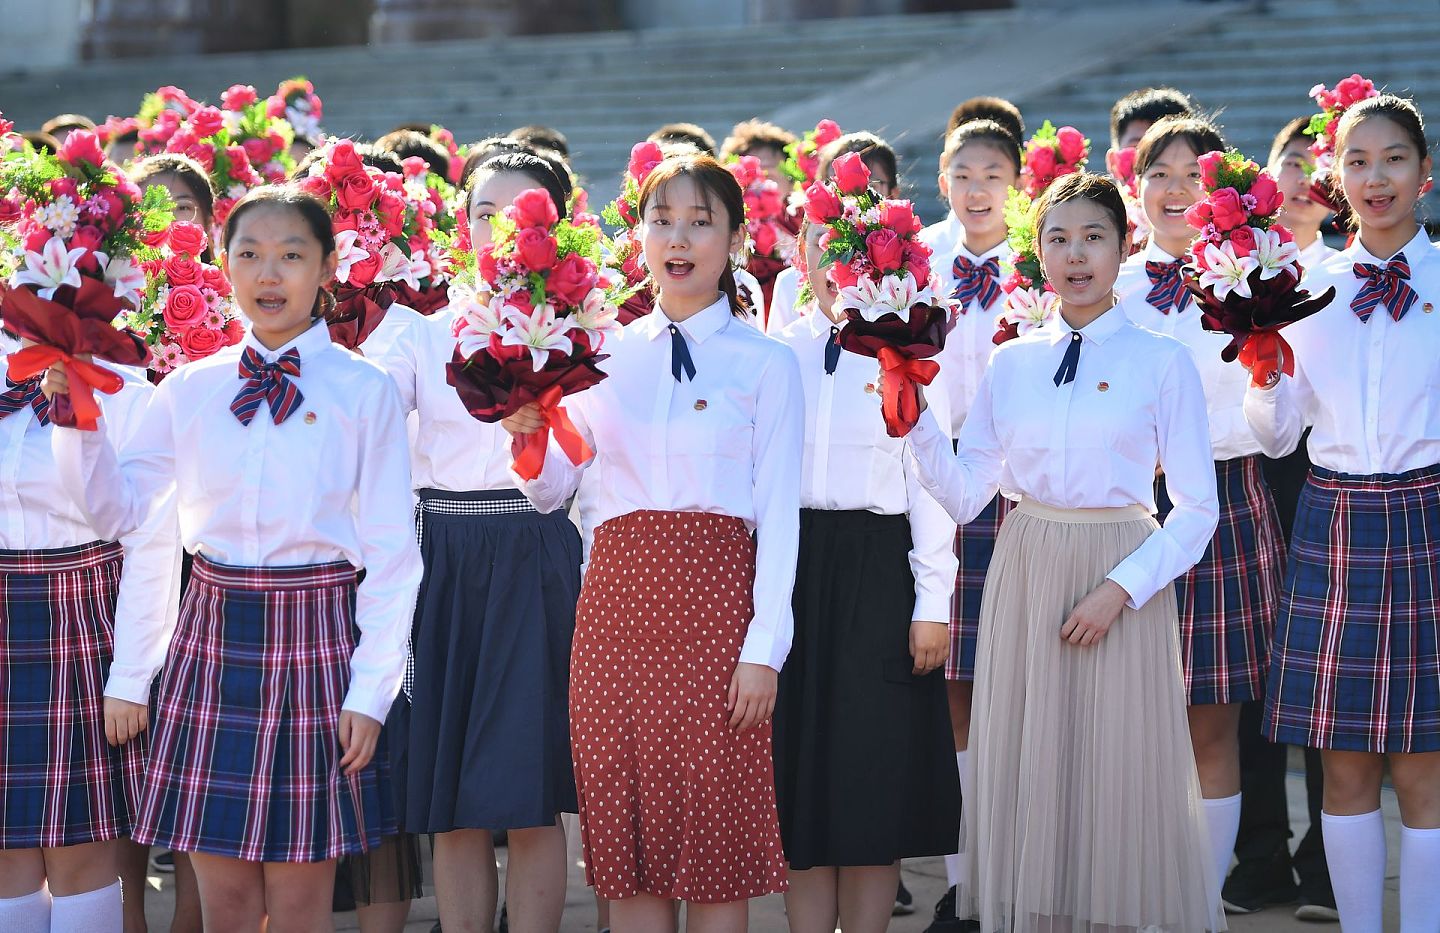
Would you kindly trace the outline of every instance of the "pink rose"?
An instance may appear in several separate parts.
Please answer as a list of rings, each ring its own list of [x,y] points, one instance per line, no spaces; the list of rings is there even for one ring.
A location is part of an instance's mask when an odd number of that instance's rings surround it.
[[[1223,152],[1213,151],[1198,156],[1198,163],[1201,174],[1202,186],[1207,191],[1216,189],[1218,185],[1218,172],[1224,160]]]
[[[817,182],[805,190],[806,201],[805,210],[807,219],[812,223],[829,224],[841,216],[843,208],[839,199],[828,187]]]
[[[745,155],[740,157],[729,166],[732,173],[742,188],[748,188],[756,184],[763,177],[764,173],[757,157]]]
[[[883,228],[871,232],[866,238],[866,250],[873,265],[882,272],[899,271],[903,261],[903,248],[899,239],[893,231]]]
[[[382,262],[379,249],[371,249],[367,256],[351,265],[348,285],[358,287],[364,287],[373,283],[380,270]]]
[[[299,182],[301,188],[328,205],[330,199],[334,192],[330,182],[324,175],[317,176],[307,176]]]
[[[1225,232],[1246,224],[1248,218],[1238,193],[1232,186],[1214,191],[1209,199],[1212,221],[1220,231]]]
[[[254,86],[237,84],[232,86],[221,94],[222,105],[226,110],[239,111],[258,100],[258,94]]]
[[[908,238],[916,235],[921,231],[922,226],[911,205],[908,201],[885,200],[879,207],[882,225],[893,230],[902,238]]]
[[[51,231],[45,227],[37,225],[25,234],[23,244],[27,252],[41,253],[52,237]]]
[[[558,245],[555,240],[545,229],[538,227],[528,227],[519,231],[516,237],[516,251],[521,262],[532,271],[544,271],[553,267],[557,260]]]
[[[1337,85],[1334,92],[1341,106],[1348,107],[1359,101],[1374,95],[1374,84],[1358,74],[1352,74],[1351,76],[1340,81]]]
[[[1260,173],[1251,185],[1248,194],[1255,198],[1256,205],[1253,213],[1262,217],[1272,215],[1279,210],[1285,198],[1278,188],[1276,181],[1267,173]]]
[[[1190,206],[1184,213],[1187,224],[1196,229],[1202,229],[1212,223],[1212,214],[1211,207],[1208,201],[1198,201]]]
[[[0,226],[15,224],[23,215],[23,210],[18,197],[0,198]]]
[[[654,142],[641,142],[632,147],[630,158],[627,167],[627,172],[638,184],[642,183],[654,169],[663,160],[664,156],[659,144]]]
[[[544,188],[533,188],[520,192],[506,213],[522,231],[529,228],[548,228],[558,223],[558,211],[549,193]]]
[[[832,164],[831,171],[836,184],[840,191],[845,194],[857,195],[865,191],[869,185],[871,173],[858,153],[851,152],[842,156]]]
[[[904,264],[906,269],[916,281],[922,287],[928,282],[931,270],[930,263],[930,249],[918,240],[905,244],[904,257]]]
[[[764,257],[772,254],[776,245],[776,234],[774,228],[770,223],[759,225],[751,234],[755,255]]]
[[[382,191],[379,198],[377,207],[387,237],[395,237],[400,235],[403,231],[406,210],[406,206],[403,199],[387,191]]]
[[[182,331],[187,328],[199,325],[208,311],[208,305],[200,289],[194,285],[171,286],[163,313],[164,320],[171,331]]]
[[[1057,138],[1061,159],[1067,163],[1075,164],[1079,162],[1085,157],[1086,141],[1081,132],[1072,126],[1063,126],[1057,132]]]
[[[817,149],[822,148],[829,143],[843,135],[841,128],[834,120],[824,119],[817,124],[815,130],[814,141]]]
[[[201,269],[203,286],[213,291],[222,297],[228,297],[231,293],[231,286],[222,269],[217,266],[209,264],[202,264]]]
[[[92,226],[79,226],[74,231],[66,245],[70,248],[82,248],[88,251],[85,255],[79,258],[77,265],[82,272],[92,274],[97,273],[99,268],[95,252],[99,250],[103,241],[103,235],[100,230]]]
[[[351,140],[340,140],[334,144],[323,173],[332,184],[337,185],[350,175],[358,173],[365,174],[366,168]]]
[[[843,263],[835,263],[827,267],[827,277],[839,288],[854,287],[857,283],[859,277],[852,267]]]
[[[224,120],[223,113],[217,108],[212,105],[206,105],[196,110],[191,116],[189,121],[195,136],[202,139],[218,133],[224,126]]]
[[[202,282],[203,276],[201,265],[192,258],[177,255],[164,260],[163,266],[167,280],[172,287],[181,286],[197,286]]]
[[[498,266],[494,254],[495,244],[491,242],[483,245],[477,253],[477,270],[479,275],[484,281],[494,283],[498,274]]]
[[[335,192],[338,206],[345,210],[360,212],[369,209],[377,194],[377,187],[374,181],[368,174],[361,172],[348,174],[342,179]]]
[[[180,329],[178,342],[188,358],[193,361],[206,357],[213,354],[227,345],[225,333],[219,330],[213,330],[202,325]]]
[[[1240,226],[1229,232],[1229,239],[1237,257],[1250,256],[1256,249],[1256,230],[1248,226]]]
[[[1052,147],[1043,145],[1030,148],[1025,154],[1025,168],[1037,182],[1044,183],[1053,177],[1057,164],[1056,153]]]
[[[406,158],[402,162],[402,166],[405,177],[410,178],[418,177],[423,179],[429,173],[429,165],[424,158],[417,156],[411,156]]]
[[[239,343],[244,337],[245,332],[243,323],[238,319],[231,319],[226,321],[223,331],[227,346],[232,346]]]
[[[245,139],[241,144],[251,165],[263,165],[269,161],[274,151],[268,140],[256,138]]]
[[[573,307],[581,305],[588,294],[596,286],[598,278],[594,265],[578,254],[570,254],[555,264],[546,277],[546,291],[555,297],[558,303],[565,307]]]
[[[68,134],[57,155],[62,162],[74,166],[84,163],[98,168],[104,164],[105,158],[103,150],[94,132],[76,130]]]
[[[168,239],[171,249],[178,254],[187,254],[192,257],[198,257],[204,250],[207,240],[206,236],[202,227],[196,224],[187,222],[176,222],[170,226]]]

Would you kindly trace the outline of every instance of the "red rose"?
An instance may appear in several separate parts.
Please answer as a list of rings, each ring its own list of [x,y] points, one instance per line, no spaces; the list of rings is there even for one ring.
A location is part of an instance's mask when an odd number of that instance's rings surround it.
[[[597,271],[591,263],[578,254],[570,254],[555,264],[546,277],[546,291],[555,297],[560,304],[567,307],[581,306],[587,294],[596,286],[598,278]]]
[[[98,260],[94,253],[102,247],[103,235],[100,230],[92,226],[79,226],[74,231],[66,245],[70,248],[85,248],[88,252],[78,260],[77,265],[82,272],[93,274],[99,272]]]
[[[663,160],[664,156],[659,144],[654,142],[641,142],[632,147],[630,158],[627,167],[627,172],[638,184],[642,183],[654,169]]]
[[[237,84],[232,86],[221,94],[222,105],[226,110],[239,111],[258,100],[258,94],[254,86]]]
[[[882,272],[892,272],[900,269],[903,259],[903,247],[897,235],[891,230],[882,228],[872,232],[865,238],[866,250],[873,265]]]
[[[1293,233],[1287,227],[1277,224],[1270,227],[1270,231],[1278,235],[1282,244],[1294,242]]]
[[[1256,206],[1253,213],[1260,216],[1271,216],[1283,205],[1284,197],[1274,179],[1266,173],[1261,173],[1252,183],[1248,192],[1256,201]]]
[[[842,156],[833,163],[831,169],[836,185],[843,194],[860,194],[868,188],[871,172],[858,153],[851,152]]]
[[[243,141],[241,145],[251,165],[263,165],[269,161],[274,151],[267,139],[251,138]]]
[[[209,356],[226,346],[226,336],[221,330],[213,330],[205,326],[201,325],[181,329],[178,342],[188,358],[193,361]]]
[[[849,265],[841,263],[835,263],[827,267],[827,277],[839,288],[853,287],[858,281],[858,275]]]
[[[169,230],[168,228],[154,231],[147,231],[142,234],[140,238],[145,245],[153,249],[158,249],[164,246],[168,240]]]
[[[1077,163],[1085,157],[1086,141],[1081,132],[1072,126],[1063,126],[1057,132],[1057,140],[1059,147],[1061,159],[1068,163]]]
[[[1208,201],[1199,201],[1188,207],[1184,214],[1187,224],[1198,230],[1202,230],[1213,221],[1213,217],[1211,207]]]
[[[222,297],[228,297],[231,292],[231,286],[222,269],[217,266],[202,263],[201,270],[203,286],[208,289],[212,290]]]
[[[375,199],[377,192],[377,185],[368,174],[361,172],[348,174],[339,183],[335,192],[338,205],[341,209],[359,212],[367,210]]]
[[[533,188],[521,192],[506,213],[522,231],[528,228],[549,228],[558,222],[557,208],[548,192],[541,188]]]
[[[915,280],[919,286],[924,287],[930,276],[930,250],[917,241],[905,244],[904,263],[905,267]]]
[[[338,185],[347,176],[358,173],[365,174],[366,168],[355,148],[354,143],[349,140],[340,140],[333,146],[324,170],[324,174],[333,184]]]
[[[178,254],[187,254],[192,257],[198,257],[204,250],[207,240],[203,228],[196,224],[187,222],[175,222],[169,229],[169,243],[172,250]]]
[[[172,286],[168,294],[163,314],[167,326],[174,332],[199,325],[208,311],[208,305],[200,289],[193,285]]]
[[[243,340],[245,331],[243,323],[238,318],[227,320],[224,327],[224,334],[227,345],[233,346]]]
[[[355,287],[364,287],[373,283],[381,267],[382,263],[379,249],[372,249],[365,258],[357,261],[351,265],[348,285]]]
[[[184,256],[172,256],[164,261],[163,266],[170,286],[197,286],[204,280],[201,265],[195,259]]]
[[[22,206],[18,198],[12,197],[0,198],[0,225],[9,225],[18,221],[23,215]]]
[[[1239,193],[1232,186],[1214,191],[1209,197],[1212,221],[1221,232],[1226,232],[1247,223],[1247,214],[1241,202]]]
[[[403,195],[404,191],[404,176],[391,172],[381,172],[378,176],[378,180],[382,190],[388,191],[398,195]]]
[[[190,118],[190,124],[195,136],[202,139],[218,133],[224,126],[224,118],[222,112],[212,105],[206,105],[195,111]]]
[[[516,250],[522,263],[533,271],[544,271],[554,266],[557,260],[558,245],[555,240],[546,230],[536,227],[529,227],[519,231],[516,237]]]
[[[922,226],[911,205],[908,201],[885,200],[879,207],[882,225],[895,231],[897,235],[903,238],[913,237],[921,231]]]
[[[61,161],[73,166],[83,163],[98,167],[104,164],[105,158],[103,150],[96,135],[92,132],[79,130],[69,133],[57,154]]]
[[[1042,183],[1046,182],[1052,178],[1057,166],[1056,152],[1051,146],[1039,145],[1026,151],[1024,160],[1025,168],[1033,178]]]
[[[776,245],[776,234],[773,225],[767,223],[761,225],[751,233],[755,254],[762,257],[770,256],[774,252]]]
[[[323,174],[316,176],[307,176],[299,182],[300,187],[323,202],[328,204],[334,192],[330,182]]]
[[[23,246],[26,251],[40,253],[52,237],[51,230],[41,226],[36,226],[25,234]]]
[[[494,254],[495,243],[491,242],[483,245],[477,254],[477,270],[479,275],[484,281],[493,283],[498,273],[497,265]]]
[[[838,197],[826,186],[817,182],[808,187],[805,192],[806,199],[805,210],[807,219],[813,223],[828,224],[839,218],[843,212],[843,207]]]
[[[1248,226],[1240,226],[1229,232],[1229,238],[1237,258],[1252,254],[1256,247],[1255,229]]]
[[[842,135],[842,130],[836,122],[825,118],[817,124],[814,133],[814,141],[817,149],[822,148],[830,142]]]
[[[1200,155],[1197,160],[1201,175],[1202,186],[1207,190],[1214,190],[1218,185],[1218,174],[1224,161],[1224,154],[1219,151],[1212,151]]]

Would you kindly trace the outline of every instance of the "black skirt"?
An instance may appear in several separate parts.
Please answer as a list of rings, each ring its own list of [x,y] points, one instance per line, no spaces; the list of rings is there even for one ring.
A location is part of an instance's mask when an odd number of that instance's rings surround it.
[[[907,556],[912,546],[908,517],[860,511],[802,510],[797,576],[793,597],[796,635],[780,677],[774,731],[777,801],[786,857],[793,870],[821,866],[878,866],[906,858],[944,855],[956,851],[960,819],[960,794],[943,670],[915,677],[908,641],[914,603],[914,581]]]

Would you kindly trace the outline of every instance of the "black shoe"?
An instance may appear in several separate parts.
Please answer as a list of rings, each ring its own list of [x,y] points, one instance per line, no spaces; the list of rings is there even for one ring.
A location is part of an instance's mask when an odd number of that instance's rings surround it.
[[[904,884],[902,879],[897,883],[897,889],[894,906],[892,910],[892,916],[908,916],[915,912],[913,897]]]
[[[158,873],[173,873],[175,870],[174,859],[174,853],[170,850],[159,850],[149,858],[149,865],[152,870]]]
[[[1294,875],[1287,861],[1273,859],[1260,862],[1249,862],[1238,864],[1226,880],[1222,890],[1222,903],[1226,913],[1242,915],[1257,912],[1271,906],[1294,904],[1299,896],[1299,888],[1294,879]]]
[[[979,922],[973,919],[957,919],[956,914],[957,889],[952,885],[935,905],[931,924],[925,928],[924,933],[978,933],[981,929]]]
[[[498,924],[498,933],[508,933],[508,914],[507,905],[502,904]]]

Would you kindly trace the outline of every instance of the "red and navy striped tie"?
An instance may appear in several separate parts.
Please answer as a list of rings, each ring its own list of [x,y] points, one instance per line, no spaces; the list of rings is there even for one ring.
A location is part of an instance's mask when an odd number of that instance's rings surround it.
[[[1167,262],[1146,261],[1145,268],[1151,283],[1151,288],[1146,298],[1147,302],[1164,314],[1169,314],[1172,309],[1178,314],[1187,308],[1192,297],[1189,291],[1184,288],[1182,275],[1183,261],[1179,259]]]
[[[38,375],[19,383],[11,382],[7,377],[6,381],[7,390],[0,397],[0,418],[4,418],[27,406],[32,408],[40,425],[48,425],[50,402],[44,395],[40,388],[42,376]]]
[[[1398,322],[1418,299],[1418,294],[1408,283],[1411,273],[1409,265],[1403,253],[1399,253],[1386,264],[1355,263],[1353,267],[1354,276],[1364,281],[1351,303],[1352,309],[1362,321],[1367,323],[1373,310],[1382,303],[1388,308],[1394,320]]]
[[[274,424],[281,424],[297,409],[303,400],[303,394],[290,377],[298,377],[301,371],[299,351],[292,348],[281,355],[275,362],[267,363],[253,347],[246,347],[242,354],[239,365],[239,375],[246,381],[229,407],[242,424],[248,427],[257,412],[262,400],[268,403]]]
[[[980,307],[985,310],[989,310],[1002,293],[999,281],[999,257],[992,257],[977,265],[964,255],[957,255],[953,264],[953,273],[957,284],[951,296],[959,302],[960,312],[964,313],[970,303],[978,298]]]

